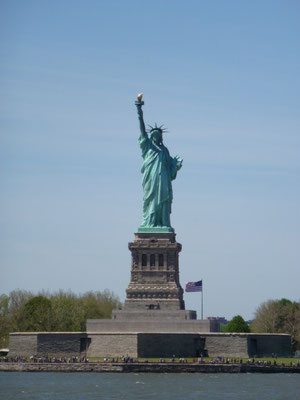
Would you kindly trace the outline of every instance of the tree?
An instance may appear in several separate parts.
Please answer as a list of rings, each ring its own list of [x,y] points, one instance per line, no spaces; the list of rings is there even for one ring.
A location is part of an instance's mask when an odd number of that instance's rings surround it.
[[[231,321],[227,324],[225,331],[226,332],[250,332],[250,328],[249,326],[240,315],[236,315],[238,316],[233,317]]]
[[[107,290],[103,292],[87,292],[79,296],[71,292],[58,291],[58,293],[54,293],[50,298],[53,310],[53,329],[57,331],[84,331],[86,328],[86,319],[111,318],[112,309],[119,308],[121,304],[118,298],[111,292]]]
[[[294,350],[300,347],[300,302],[293,302],[284,298],[280,300],[269,300],[261,304],[257,309],[255,313],[255,316],[252,327],[254,332],[271,333],[287,333],[291,335],[292,339],[292,345]]]
[[[111,318],[111,313],[112,309],[120,308],[121,304],[117,296],[107,290],[100,292],[90,292],[80,295],[75,294],[70,291],[66,292],[61,290],[55,293],[41,292],[36,295],[30,292],[22,290],[16,290],[7,295],[0,295],[0,347],[8,347],[9,332],[35,331],[85,331],[86,327],[86,320],[89,318]]]
[[[8,312],[10,324],[10,332],[16,332],[25,330],[26,321],[26,317],[24,314],[24,307],[27,301],[28,301],[35,295],[28,291],[18,289],[13,291],[9,293],[9,299]]]
[[[53,324],[52,329],[56,331],[81,331],[85,330],[84,312],[80,303],[80,298],[75,294],[70,291],[68,292],[60,291],[52,295],[50,299],[52,304],[53,312]]]
[[[95,318],[93,319],[100,318],[111,318],[111,314],[113,309],[121,308],[121,304],[118,298],[113,293],[108,290],[103,291],[105,292],[88,292],[83,295],[82,299],[85,315],[85,320]]]
[[[0,348],[8,346],[8,342],[7,338],[10,331],[9,309],[9,296],[8,296],[4,294],[0,296]]]
[[[52,314],[51,316],[52,308],[51,301],[44,296],[40,295],[32,298],[26,303],[24,307],[25,324],[25,331],[46,331],[51,330],[51,326]]]

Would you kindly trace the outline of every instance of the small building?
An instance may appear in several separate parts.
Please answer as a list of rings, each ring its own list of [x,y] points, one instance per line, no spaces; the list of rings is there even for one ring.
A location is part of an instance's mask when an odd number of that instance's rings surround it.
[[[8,352],[9,354],[9,349],[5,348],[1,348],[3,349],[0,349],[0,356],[7,356]]]

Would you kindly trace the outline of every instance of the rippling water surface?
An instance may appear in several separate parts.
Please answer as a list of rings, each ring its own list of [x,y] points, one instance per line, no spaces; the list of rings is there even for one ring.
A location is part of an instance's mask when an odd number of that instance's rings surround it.
[[[171,400],[202,399],[208,400],[215,399],[240,399],[271,400],[300,399],[300,374],[205,374],[193,373],[165,374],[143,373],[139,374],[129,373],[32,373],[0,372],[0,398],[7,400],[13,399],[17,400],[22,399],[38,400],[57,399],[63,400],[122,399],[130,400],[141,399],[158,399]]]

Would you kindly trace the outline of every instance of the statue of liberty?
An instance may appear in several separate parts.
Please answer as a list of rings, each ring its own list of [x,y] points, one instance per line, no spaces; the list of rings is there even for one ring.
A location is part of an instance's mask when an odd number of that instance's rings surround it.
[[[163,132],[166,130],[161,126],[150,127],[147,134],[143,117],[142,105],[145,103],[142,100],[142,94],[139,94],[136,103],[140,127],[140,135],[138,141],[142,151],[143,163],[141,171],[143,175],[142,185],[144,194],[143,199],[143,221],[141,225],[138,229],[138,232],[175,232],[170,223],[171,206],[173,198],[172,187],[171,181],[175,179],[178,171],[182,166],[183,160],[177,156],[173,158],[170,155],[168,150],[163,143]],[[148,136],[149,132],[150,138]]]

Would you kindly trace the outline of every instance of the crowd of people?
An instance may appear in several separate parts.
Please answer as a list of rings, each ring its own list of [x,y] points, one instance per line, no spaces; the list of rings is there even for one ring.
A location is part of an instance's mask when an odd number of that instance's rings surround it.
[[[90,361],[85,357],[83,357],[73,356],[69,358],[65,357],[40,357],[36,355],[32,355],[29,357],[20,356],[10,357],[7,356],[0,358],[0,362],[19,362],[26,363],[24,362],[35,363],[86,363]]]
[[[264,360],[260,360],[250,359],[247,361],[247,365],[266,366],[279,366],[283,367],[287,366],[292,367],[300,367],[300,360],[298,360],[295,362],[290,361],[287,365],[285,362],[278,363],[275,358],[273,361],[273,362],[269,360],[268,361]]]
[[[202,357],[191,359],[171,357],[170,359],[161,358],[157,361],[143,359],[143,360],[130,357],[128,355],[120,357],[106,357],[102,360],[90,360],[85,356],[80,357],[76,356],[68,357],[41,357],[37,355],[31,355],[30,357],[20,356],[10,357],[8,356],[0,357],[0,362],[27,363],[99,363],[103,362],[108,363],[171,363],[179,363],[186,364],[184,363],[201,364],[218,364],[222,365],[227,364],[243,364],[257,366],[300,367],[300,359],[287,363],[283,362],[278,362],[276,358],[272,360],[258,360],[254,358],[243,361],[243,359],[237,358],[227,358],[223,356],[215,357],[207,360]]]
[[[295,362],[290,361],[288,364],[284,362],[279,362],[277,361],[277,357],[275,358],[271,357],[273,358],[272,362],[271,360],[258,360],[254,358],[252,359],[248,359],[246,362],[247,365],[264,366],[278,366],[283,367],[287,366],[292,367],[300,367],[300,360],[296,360]],[[209,360],[209,364],[242,364],[244,363],[243,359],[235,358],[226,358],[222,356],[218,356],[220,357],[216,357],[213,359]],[[204,363],[205,363],[204,359],[203,361],[198,361]]]

